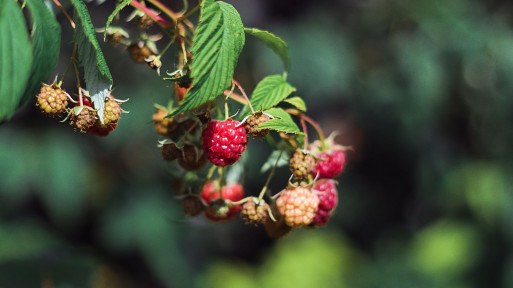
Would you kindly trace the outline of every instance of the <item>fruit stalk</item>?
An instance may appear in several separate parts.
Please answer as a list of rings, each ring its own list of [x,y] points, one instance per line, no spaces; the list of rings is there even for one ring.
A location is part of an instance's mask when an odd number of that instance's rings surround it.
[[[279,155],[278,156],[270,173],[268,176],[268,177],[265,184],[260,193],[258,199],[261,200],[262,200],[267,190],[268,184],[269,186],[270,181],[274,175],[276,169],[280,159],[283,152],[283,150],[281,150]]]
[[[74,22],[70,16],[59,1],[57,0],[53,0],[54,4],[59,7],[59,8],[63,13],[70,23],[73,29],[75,29],[76,26]]]
[[[305,114],[295,109],[287,109],[286,111],[290,114],[298,116],[302,119],[303,119],[307,122],[315,129],[317,134],[318,134],[319,138],[323,143],[325,138],[325,137],[323,132],[318,123],[316,122]]]
[[[236,85],[243,95],[247,103],[251,110],[252,114],[255,114],[254,108],[253,108],[249,99],[243,88],[241,86],[235,79],[232,79],[232,83]]]
[[[132,6],[137,9],[142,11],[157,23],[157,24],[163,28],[167,28],[171,27],[174,23],[172,23],[166,20],[152,12],[150,9],[143,5],[139,2],[135,0],[134,0],[129,4]]]
[[[175,22],[177,22],[177,18],[181,17],[175,12],[170,9],[159,1],[157,0],[146,0],[149,2],[165,14],[169,17]],[[136,1],[131,1],[134,2]]]

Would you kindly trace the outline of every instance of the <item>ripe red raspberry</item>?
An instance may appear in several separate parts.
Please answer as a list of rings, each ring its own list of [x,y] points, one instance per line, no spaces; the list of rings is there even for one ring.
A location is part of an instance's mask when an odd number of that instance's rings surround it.
[[[271,119],[268,115],[261,112],[256,112],[256,113],[248,117],[244,122],[244,126],[246,130],[247,134],[257,138],[262,138],[268,135],[269,131],[269,129],[260,129],[262,130],[257,129],[258,127],[269,120]]]
[[[293,154],[290,159],[289,165],[290,169],[294,176],[297,180],[301,180],[306,179],[313,169],[315,164],[315,160],[313,156],[309,153],[305,153],[298,148]]]
[[[319,202],[318,210],[314,219],[311,225],[316,226],[322,226],[326,224],[330,218],[333,211],[336,208],[338,200],[338,194],[335,181],[331,179],[321,179],[314,184],[313,190],[318,196],[320,201]]]
[[[242,205],[241,217],[245,220],[245,223],[257,226],[266,223],[269,219],[269,213],[268,215],[269,206],[263,199],[259,199],[255,197],[251,197],[247,202]]]
[[[318,176],[320,178],[334,178],[340,175],[343,170],[345,163],[345,152],[337,149],[338,150],[331,150],[323,152],[315,156],[323,160],[318,160],[312,172],[314,176]]]
[[[215,165],[223,167],[224,166],[233,164],[240,159],[241,153],[245,151],[247,144],[247,137],[245,129],[239,122],[230,119],[223,121],[212,121],[208,123],[206,128],[202,131],[202,147],[209,161]]]
[[[87,133],[95,135],[102,137],[108,136],[112,130],[113,131],[117,126],[117,124],[110,125],[108,126],[100,124],[101,123],[97,120],[94,126],[93,126],[86,131]]]
[[[314,177],[318,175],[318,178],[334,178],[340,175],[343,170],[345,164],[346,158],[345,151],[353,148],[336,144],[334,139],[338,133],[334,132],[330,136],[322,141],[318,140],[313,142],[309,147],[310,152],[318,159],[316,164],[312,172]]]
[[[276,202],[276,204],[280,213],[284,218],[287,225],[291,227],[295,228],[310,224],[313,220],[316,214],[318,208],[319,202],[318,196],[307,188],[303,187],[297,187],[295,188],[282,190],[280,195]]]
[[[241,200],[244,196],[243,187],[238,183],[231,183],[225,186],[220,189],[218,181],[209,181],[204,186],[202,190],[201,197],[208,205],[208,209],[204,213],[206,218],[214,222],[225,221],[233,219],[237,215],[241,208],[241,205],[232,205],[231,202],[235,202]]]
[[[37,96],[37,101],[36,105],[40,108],[41,112],[48,115],[52,117],[57,117],[61,115],[65,111],[68,104],[68,99],[69,95],[55,83],[51,85],[44,84],[41,88],[40,92]]]
[[[91,106],[91,104],[88,99],[84,97],[83,100],[83,105],[81,110],[80,102],[76,104],[74,109],[71,110],[69,115],[70,119],[70,124],[77,130],[83,133],[87,132],[90,128],[94,126],[96,122],[96,112]]]

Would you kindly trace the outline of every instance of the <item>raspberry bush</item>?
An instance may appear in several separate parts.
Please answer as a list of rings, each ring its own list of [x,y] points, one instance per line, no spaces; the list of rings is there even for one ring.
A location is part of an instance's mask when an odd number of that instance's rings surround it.
[[[174,180],[180,184],[177,190],[183,205],[185,215],[192,217],[202,214],[209,220],[215,222],[233,220],[239,213],[247,224],[264,225],[268,232],[273,225],[285,225],[284,231],[304,226],[324,226],[332,214],[338,199],[336,182],[331,179],[339,176],[344,169],[348,147],[335,144],[334,135],[325,139],[320,126],[306,114],[307,106],[301,97],[294,95],[297,89],[286,79],[290,65],[287,42],[270,32],[245,26],[238,12],[232,5],[222,1],[204,0],[178,13],[156,0],[130,0],[120,1],[105,22],[105,27],[93,27],[87,6],[80,0],[71,0],[69,10],[56,0],[51,1],[66,17],[74,32],[73,41],[68,47],[72,55],[65,71],[57,71],[53,84],[44,84],[51,75],[59,57],[60,29],[51,10],[36,0],[22,1],[27,5],[31,22],[25,22],[19,1],[7,0],[0,9],[10,9],[10,22],[15,23],[13,32],[19,34],[14,43],[19,49],[2,54],[2,62],[7,63],[13,59],[40,57],[22,64],[16,62],[18,68],[0,88],[0,121],[6,121],[27,102],[34,100],[42,113],[69,123],[78,132],[105,137],[122,124],[122,101],[112,97],[113,80],[96,36],[103,34],[103,40],[126,52],[126,56],[146,69],[153,69],[164,85],[169,86],[173,96],[165,103],[152,103],[156,108],[154,115],[148,115],[148,122],[153,122],[163,159],[172,167]],[[244,48],[247,37],[253,37],[261,41],[276,53],[283,64],[283,72],[263,77],[249,95],[234,75],[239,56]],[[274,149],[262,168],[268,175],[258,188],[259,194],[244,198],[243,173],[246,160],[251,158],[251,141],[262,141]],[[274,195],[268,188],[276,169],[287,164],[291,175],[290,179],[279,179],[284,190]],[[76,76],[75,90],[67,92],[60,88],[68,71]],[[127,22],[119,20],[122,9],[132,10]],[[29,36],[25,25],[32,23],[37,29]],[[45,48],[44,58],[34,51]],[[309,135],[309,125],[316,131],[316,136]],[[168,53],[172,46],[177,53]]]

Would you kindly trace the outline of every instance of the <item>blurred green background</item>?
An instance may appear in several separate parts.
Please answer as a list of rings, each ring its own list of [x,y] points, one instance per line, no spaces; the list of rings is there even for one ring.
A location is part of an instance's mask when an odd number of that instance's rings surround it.
[[[249,287],[370,287],[513,287],[513,128],[513,15],[511,1],[443,0],[402,1],[398,0],[268,1],[230,1],[239,11],[246,26],[271,30],[289,43],[292,65],[288,78],[308,104],[308,114],[319,121],[326,133],[339,130],[338,143],[355,146],[344,174],[339,179],[340,203],[327,228],[294,231],[282,239],[270,239],[261,229],[244,225],[241,219],[225,224],[210,224],[201,217],[188,219],[183,215],[180,201],[174,198],[173,167],[161,160],[151,116],[154,111],[153,103],[165,104],[173,92],[148,66],[133,63],[123,49],[102,45],[115,82],[114,96],[131,100],[122,106],[131,113],[124,115],[117,129],[106,139],[73,132],[69,125],[42,116],[31,103],[0,129],[0,288],[17,287],[71,288],[78,287]],[[235,77],[250,92],[262,77],[282,71],[277,57],[259,42],[248,37]],[[258,171],[271,150],[263,142],[252,141],[248,148],[244,184],[248,194],[257,194],[266,176]],[[116,1],[108,1],[101,5],[89,5],[95,26],[102,28]],[[59,15],[64,34],[61,61],[56,71],[62,73],[69,59],[71,31],[63,16]],[[286,184],[289,172],[282,168],[271,183],[271,190],[277,192]],[[164,60],[163,70],[174,71],[171,57]],[[65,85],[73,92],[73,75],[69,75]],[[179,1],[162,1],[179,8]]]

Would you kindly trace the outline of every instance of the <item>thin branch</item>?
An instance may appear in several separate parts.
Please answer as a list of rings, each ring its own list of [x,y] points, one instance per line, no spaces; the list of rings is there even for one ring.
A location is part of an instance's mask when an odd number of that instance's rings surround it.
[[[157,15],[151,10],[147,7],[143,5],[139,2],[135,0],[134,0],[129,4],[132,6],[137,9],[142,11],[152,19],[160,26],[164,28],[172,27],[171,26],[175,24],[173,23],[172,23]]]
[[[179,14],[173,11],[159,1],[157,0],[146,0],[149,2],[154,5],[154,6],[160,10],[169,17],[175,22],[177,22],[177,20],[180,16]]]
[[[66,17],[70,23],[73,29],[75,29],[76,26],[74,22],[70,16],[59,1],[57,0],[53,0],[54,4],[57,5]]]
[[[325,138],[324,134],[318,123],[306,115],[295,109],[287,109],[286,111],[290,114],[294,115],[299,116],[311,125],[316,131],[318,135],[321,142],[324,142]]]
[[[234,79],[232,79],[232,83],[236,85],[243,95],[246,100],[248,105],[250,108],[252,112],[252,114],[255,114],[255,112],[253,108],[249,99],[244,90],[238,82]]]

